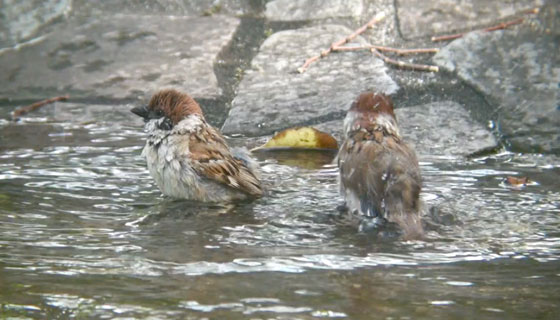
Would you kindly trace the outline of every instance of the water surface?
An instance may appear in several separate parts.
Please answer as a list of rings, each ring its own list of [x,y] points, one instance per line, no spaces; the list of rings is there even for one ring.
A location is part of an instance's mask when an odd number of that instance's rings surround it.
[[[268,194],[257,201],[232,205],[208,205],[164,199],[150,177],[140,154],[143,143],[142,123],[127,112],[131,106],[73,105],[58,103],[16,123],[3,122],[0,127],[0,312],[4,317],[37,318],[121,318],[302,319],[341,318],[356,319],[391,318],[460,319],[464,318],[499,319],[555,318],[560,298],[560,252],[559,163],[557,157],[503,153],[475,159],[420,154],[426,208],[427,240],[421,241],[381,240],[370,234],[357,233],[356,228],[338,218],[337,169],[323,156],[312,154],[287,155],[259,154]],[[538,183],[518,190],[502,183],[505,176],[528,176]],[[240,138],[235,144],[249,143]]]

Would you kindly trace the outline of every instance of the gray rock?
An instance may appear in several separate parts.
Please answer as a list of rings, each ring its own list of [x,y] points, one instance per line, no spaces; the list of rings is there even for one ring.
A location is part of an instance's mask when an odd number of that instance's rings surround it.
[[[275,21],[290,21],[313,20],[342,17],[357,17],[361,15],[363,8],[362,0],[352,0],[348,1],[340,0],[274,0],[266,4],[266,10],[265,15],[267,19]]]
[[[0,0],[0,6],[1,10],[0,17],[0,49],[13,46],[25,41],[38,34],[39,30],[50,23],[54,20],[68,13],[72,6],[72,1],[68,0],[26,0],[14,1]]]
[[[68,93],[73,98],[144,99],[156,90],[165,87],[174,87],[186,91],[199,98],[213,99],[222,94],[213,70],[214,62],[218,54],[230,41],[239,23],[239,19],[221,16],[195,18],[162,16],[114,15],[82,23],[79,19],[73,19],[57,29],[38,43],[15,50],[4,51],[0,56],[0,63],[5,71],[0,74],[0,99],[42,99],[49,96]]]
[[[420,157],[425,156],[465,156],[482,151],[492,149],[498,146],[496,139],[490,131],[479,123],[474,121],[465,108],[456,102],[444,101],[404,108],[397,108],[395,112],[399,125],[400,132],[406,142],[412,145]],[[340,142],[343,140],[342,129],[342,120],[337,120],[314,126],[318,129],[331,134]]]
[[[385,18],[382,20],[377,22],[371,29],[367,29],[361,36],[371,44],[383,46],[396,46],[398,47],[403,46],[400,35],[398,33],[398,28],[397,19],[395,19],[396,12],[394,4],[394,0],[377,0],[375,1],[368,1],[364,2],[364,7],[360,24],[353,23],[352,28],[356,28],[368,22],[373,18],[380,14],[384,14]]]
[[[413,107],[397,109],[396,114],[401,132],[404,138],[413,144],[420,155],[442,155],[463,156],[498,147],[497,140],[490,131],[479,123],[474,121],[466,109],[457,103],[449,101],[431,103]]]
[[[484,94],[497,105],[495,119],[504,138],[511,143],[513,150],[524,152],[539,152],[556,153],[560,152],[560,69],[559,40],[557,35],[533,32],[527,25],[518,29],[485,33],[472,33],[461,39],[454,41],[435,56],[434,60],[438,65],[451,71],[457,72],[458,76]]]
[[[386,68],[381,60],[377,59],[368,52],[351,52],[333,53],[311,65],[307,71],[301,74],[296,71],[307,58],[314,56],[329,47],[331,43],[348,35],[353,31],[338,25],[325,25],[316,27],[284,31],[273,34],[263,43],[257,56],[253,59],[251,67],[246,73],[238,88],[238,93],[233,101],[229,116],[223,127],[224,134],[240,134],[254,136],[269,134],[275,131],[299,125],[316,123],[342,116],[345,112],[349,103],[362,91],[373,90],[390,94],[395,92],[398,88],[394,82],[386,73]],[[364,39],[357,37],[356,42],[364,43]]]
[[[291,22],[294,21],[306,21],[307,26],[313,26],[327,24],[334,24],[343,25],[353,30],[357,29],[375,17],[384,16],[384,18],[379,21],[372,27],[360,35],[372,44],[383,45],[387,46],[395,44],[398,37],[396,25],[394,0],[382,0],[370,1],[354,0],[350,1],[336,0],[321,1],[317,0],[276,0],[267,3],[266,7],[265,16],[268,20],[273,21]]]
[[[397,13],[401,31],[405,38],[413,38],[425,36],[431,36],[439,34],[447,34],[483,26],[516,13],[522,10],[537,7],[543,4],[543,0],[506,0],[490,1],[482,0],[464,1],[448,0],[428,1],[406,0],[397,0]]]
[[[160,0],[156,1],[146,0],[105,0],[101,1],[81,0],[73,0],[73,15],[94,16],[102,16],[111,15],[115,13],[139,15],[165,15],[188,16],[196,16],[217,14],[234,15],[255,15],[263,10],[263,5],[255,1],[205,0]]]

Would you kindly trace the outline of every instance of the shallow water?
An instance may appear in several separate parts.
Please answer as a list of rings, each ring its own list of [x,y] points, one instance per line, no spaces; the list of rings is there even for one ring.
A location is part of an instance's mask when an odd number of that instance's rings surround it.
[[[57,317],[108,318],[128,317],[240,319],[393,318],[459,319],[463,318],[496,319],[555,318],[560,298],[560,186],[558,158],[550,156],[512,154],[507,152],[476,159],[420,155],[424,184],[423,196],[426,206],[427,240],[421,241],[381,240],[369,234],[357,233],[356,228],[338,219],[337,169],[324,154],[258,154],[268,192],[261,200],[233,205],[208,205],[163,199],[150,178],[140,154],[144,138],[142,123],[127,113],[130,106],[87,106],[87,116],[82,116],[84,106],[58,103],[16,123],[0,123],[0,314],[6,317],[53,318]],[[502,178],[513,175],[528,176],[538,183],[518,190],[505,185]]]

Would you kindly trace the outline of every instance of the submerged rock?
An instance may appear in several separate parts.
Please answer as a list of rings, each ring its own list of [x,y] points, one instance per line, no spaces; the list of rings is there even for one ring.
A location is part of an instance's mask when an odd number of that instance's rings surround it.
[[[490,130],[473,120],[468,111],[462,105],[451,101],[443,101],[396,109],[395,114],[398,122],[400,133],[408,144],[413,145],[418,155],[453,156],[465,156],[482,151],[496,148],[498,144],[496,139]],[[316,128],[329,133],[336,137],[339,142],[343,141],[342,130],[342,119],[317,125]]]
[[[213,69],[215,59],[224,46],[229,43],[239,23],[238,19],[224,16],[194,17],[115,15],[89,21],[84,24],[78,19],[73,19],[47,36],[40,42],[14,50],[9,50],[0,55],[0,64],[4,66],[0,78],[0,99],[38,99],[61,94],[70,94],[72,98],[143,99],[161,87],[174,87],[188,92],[196,98],[212,99],[222,94]]]
[[[254,136],[269,134],[279,130],[299,125],[312,124],[339,117],[345,113],[349,102],[354,100],[357,93],[367,90],[373,90],[389,94],[394,93],[398,88],[395,82],[387,75],[385,64],[367,51],[333,53],[312,64],[306,72],[300,74],[296,71],[309,58],[328,48],[332,43],[352,33],[348,28],[337,25],[325,25],[321,26],[278,32],[269,37],[262,45],[258,54],[253,60],[238,88],[238,92],[232,103],[232,107],[223,128],[224,133]],[[355,41],[359,44],[366,42],[359,36]]]
[[[560,152],[560,84],[560,70],[559,39],[557,35],[532,30],[526,24],[517,29],[483,33],[471,33],[464,37],[453,42],[439,52],[433,59],[440,66],[450,71],[456,72],[459,77],[487,96],[496,106],[495,119],[504,138],[510,143],[514,151],[556,153]]]

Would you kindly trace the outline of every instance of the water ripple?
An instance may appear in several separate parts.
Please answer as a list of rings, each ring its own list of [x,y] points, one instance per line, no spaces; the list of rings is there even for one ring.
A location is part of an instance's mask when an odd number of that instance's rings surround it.
[[[412,275],[444,264],[452,269],[479,262],[514,261],[543,264],[560,260],[560,199],[557,158],[504,153],[471,161],[456,157],[423,156],[421,165],[424,181],[423,199],[426,209],[427,238],[421,241],[380,240],[340,221],[337,208],[342,202],[338,194],[336,165],[322,159],[320,163],[299,157],[295,163],[285,154],[277,160],[272,154],[260,159],[267,196],[254,202],[231,205],[208,205],[169,200],[161,197],[150,176],[141,155],[144,134],[141,129],[101,121],[85,125],[53,122],[47,119],[25,120],[21,126],[42,123],[65,129],[27,141],[28,145],[12,145],[0,150],[0,272],[10,272],[8,279],[25,283],[35,278],[41,285],[33,289],[42,300],[6,301],[2,310],[45,317],[36,310],[45,305],[97,317],[131,316],[181,317],[183,311],[217,314],[226,311],[247,315],[288,315],[332,318],[352,316],[338,309],[320,308],[257,297],[228,301],[206,302],[195,297],[173,302],[168,310],[136,305],[125,299],[133,293],[138,280],[150,283],[146,292],[159,291],[162,286],[172,287],[184,280],[189,283],[214,281],[216,275],[233,278],[235,283],[245,283],[247,277],[262,274],[294,277],[303,274],[302,283],[308,285],[307,278],[324,271],[337,275],[349,270],[354,275],[366,269],[369,278],[395,268],[406,268]],[[426,271],[425,279],[433,279],[447,288],[462,289],[475,288],[480,284],[461,275],[448,280]],[[516,190],[505,186],[502,180],[510,176],[528,176],[538,183]],[[321,297],[321,283],[295,289],[294,294],[301,297]],[[461,303],[440,295],[424,301],[429,306],[450,307]],[[75,294],[75,286],[100,284],[85,295]],[[0,284],[0,290],[19,296],[19,283],[8,288]],[[120,298],[114,303],[98,300],[106,293]]]

